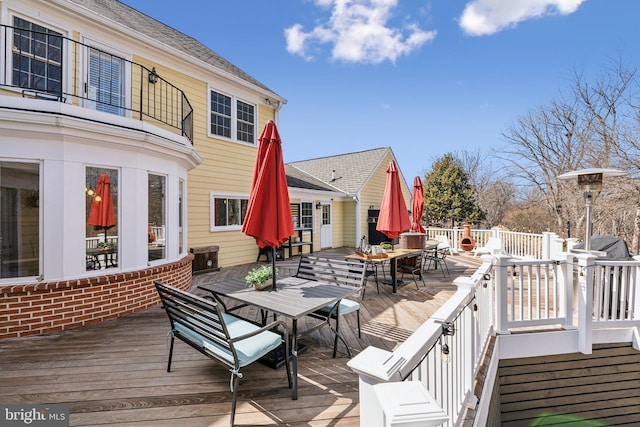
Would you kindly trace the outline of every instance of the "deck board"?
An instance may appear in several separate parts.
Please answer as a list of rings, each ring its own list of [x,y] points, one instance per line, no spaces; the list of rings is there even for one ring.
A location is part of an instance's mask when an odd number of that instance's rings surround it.
[[[5,404],[30,404],[65,403],[70,405],[70,426],[228,426],[231,399],[228,371],[180,341],[176,341],[171,373],[166,372],[169,322],[159,305],[143,311],[100,323],[46,335],[0,340],[0,400]],[[244,377],[240,383],[236,425],[359,426],[358,377],[346,365],[348,359],[343,344],[338,344],[338,358],[332,359],[333,338],[328,328],[323,328],[303,338],[309,349],[299,355],[299,400],[292,401],[284,369],[273,370],[260,364],[253,364],[243,370]],[[378,295],[373,277],[369,280],[361,311],[362,339],[357,338],[356,315],[345,315],[341,327],[354,355],[371,345],[391,351],[404,340],[456,291],[451,280],[460,275],[470,275],[479,263],[475,260],[459,256],[446,258],[452,274],[444,279],[439,271],[425,273],[426,286],[417,290],[413,282],[392,294],[389,286],[381,284]],[[193,291],[199,283],[243,276],[256,263],[194,276]],[[300,330],[311,325],[315,320],[307,318],[299,322]],[[294,259],[279,262],[284,270],[298,261]],[[345,252],[329,251],[329,256],[343,256]],[[249,310],[246,315],[258,316]]]

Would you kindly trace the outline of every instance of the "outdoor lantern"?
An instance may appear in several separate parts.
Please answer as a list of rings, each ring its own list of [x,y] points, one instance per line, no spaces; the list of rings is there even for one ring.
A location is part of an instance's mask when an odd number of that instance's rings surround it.
[[[591,212],[593,193],[601,191],[604,176],[610,177],[623,176],[628,172],[614,169],[589,168],[570,172],[558,176],[558,180],[567,180],[577,177],[579,189],[583,192],[586,210],[585,250],[587,253],[591,250],[592,216]]]
[[[148,79],[149,83],[154,84],[157,82],[159,77],[155,68],[154,66],[148,76]]]

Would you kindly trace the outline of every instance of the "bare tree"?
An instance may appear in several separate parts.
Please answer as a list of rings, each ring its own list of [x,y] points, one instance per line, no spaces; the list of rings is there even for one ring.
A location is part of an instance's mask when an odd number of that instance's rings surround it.
[[[455,153],[455,157],[461,161],[465,170],[469,177],[469,182],[474,186],[478,205],[486,214],[483,224],[487,229],[502,224],[504,219],[505,214],[512,205],[516,194],[515,187],[505,175],[501,173],[502,169],[495,167],[492,158],[478,149],[474,151],[462,150]]]
[[[629,132],[630,117],[635,117],[637,130],[640,122],[638,110],[633,104],[633,90],[637,84],[635,70],[626,67],[618,61],[592,81],[577,73],[570,93],[519,118],[504,135],[507,145],[498,151],[498,156],[505,160],[515,177],[515,181],[537,197],[555,223],[551,230],[562,234],[568,220],[573,225],[578,235],[582,235],[585,220],[583,196],[574,182],[558,181],[557,177],[565,172],[591,167],[628,167],[636,160],[635,170],[640,171],[638,132]],[[605,184],[606,191],[596,196],[596,208],[593,220],[594,234],[616,234],[626,239],[639,232],[629,232],[639,220],[635,218],[638,207],[638,197],[628,197],[639,189],[628,186],[628,181],[617,180]]]

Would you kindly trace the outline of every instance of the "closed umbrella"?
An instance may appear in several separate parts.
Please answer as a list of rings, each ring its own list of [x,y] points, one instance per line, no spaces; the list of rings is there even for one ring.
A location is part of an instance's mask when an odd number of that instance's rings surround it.
[[[242,228],[242,233],[255,238],[259,248],[272,247],[273,288],[276,289],[276,248],[286,242],[293,233],[293,222],[282,153],[281,140],[275,123],[270,120],[266,124],[259,138],[259,146],[257,152],[252,183],[246,215]]]
[[[90,212],[87,221],[88,224],[94,226],[98,229],[103,229],[104,231],[105,244],[107,240],[107,229],[117,224],[116,223],[113,201],[110,185],[111,185],[110,177],[106,174],[101,174],[97,182],[96,187],[95,195],[91,205]]]
[[[398,237],[403,232],[410,229],[411,224],[406,204],[402,193],[399,175],[396,163],[392,160],[387,169],[387,174],[385,188],[377,223],[376,229],[384,234],[391,239]]]
[[[424,209],[424,192],[422,182],[419,176],[415,176],[414,180],[412,198],[412,218],[411,231],[421,233],[425,233],[426,231],[422,224],[422,217]]]

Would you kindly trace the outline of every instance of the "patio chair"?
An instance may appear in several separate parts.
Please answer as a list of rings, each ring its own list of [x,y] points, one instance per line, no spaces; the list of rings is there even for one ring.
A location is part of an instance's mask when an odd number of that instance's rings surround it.
[[[351,261],[303,255],[300,260],[295,277],[316,281],[326,281],[348,286],[354,286],[359,288],[363,291],[358,293],[353,298],[361,297],[364,290],[365,271],[366,265],[358,261]],[[357,323],[358,337],[361,338],[360,310],[360,303],[352,299],[343,298],[338,304],[330,304],[315,312],[308,315],[328,322],[332,318],[335,322],[335,333],[333,353],[333,358],[336,358],[338,341],[342,341],[346,348],[349,357],[351,357],[351,352],[347,343],[339,333],[340,317],[347,314],[355,312],[357,316]]]
[[[500,238],[492,237],[487,240],[484,246],[480,247],[476,247],[474,251],[474,257],[477,257],[478,254],[492,254],[496,252],[502,252],[502,241]]]
[[[430,250],[425,250],[423,253],[422,263],[424,271],[428,271],[431,267],[433,265],[435,271],[439,268],[445,278],[449,273],[448,266],[445,259],[450,249],[434,249]]]
[[[449,252],[449,254],[453,256],[454,254],[448,238],[446,235],[439,235],[434,238],[439,242],[437,248],[440,251],[445,251]]]
[[[366,265],[364,277],[364,288],[362,294],[362,298],[363,300],[366,290],[366,284],[369,277],[373,276],[375,280],[376,284],[377,292],[379,294],[378,268],[378,264],[375,262],[366,262],[365,265]]]
[[[164,309],[168,315],[171,327],[170,334],[171,339],[170,344],[167,372],[170,372],[175,338],[179,339],[206,356],[228,367],[231,373],[230,387],[233,394],[230,423],[233,427],[236,408],[239,380],[244,375],[239,371],[284,344],[285,348],[285,361],[289,387],[292,388],[292,379],[289,361],[288,335],[285,321],[274,321],[262,327],[224,312],[216,302],[210,301],[168,285],[155,281],[155,285]],[[272,331],[280,326],[284,335]]]
[[[419,289],[417,278],[418,276],[422,282],[425,287],[426,285],[422,272],[422,254],[417,254],[406,257],[398,259],[397,264],[397,271],[402,273],[400,280],[403,280],[405,273],[410,273],[416,285],[416,288]]]

